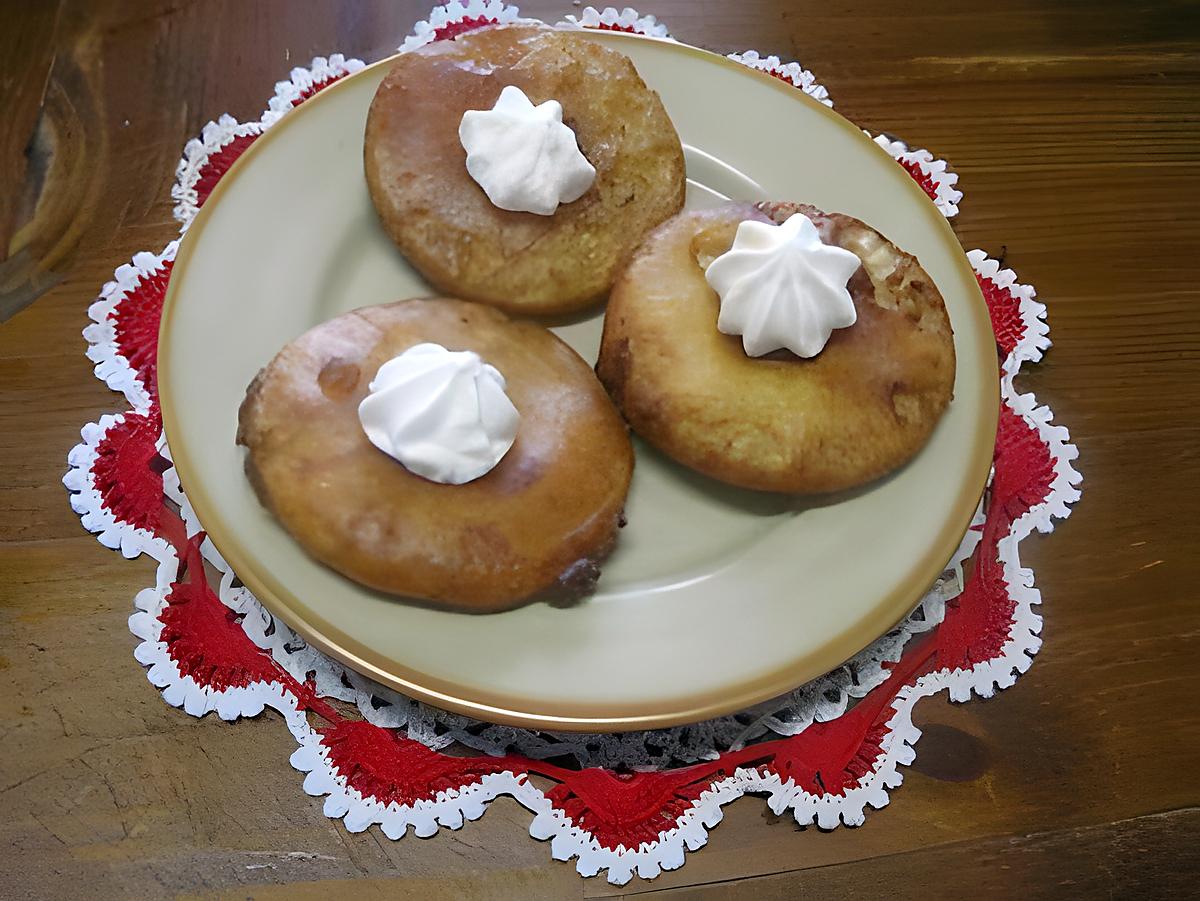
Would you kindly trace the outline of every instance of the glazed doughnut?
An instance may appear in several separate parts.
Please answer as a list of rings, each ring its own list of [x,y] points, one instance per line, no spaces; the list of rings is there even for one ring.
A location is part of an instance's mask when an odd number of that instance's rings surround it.
[[[476,612],[503,609],[537,597],[579,595],[595,584],[599,563],[614,545],[634,461],[627,429],[587,364],[568,346],[539,324],[514,321],[491,307],[450,299],[417,299],[359,309],[320,324],[283,348],[252,382],[239,412],[238,443],[246,446],[245,469],[260,500],[312,556],[346,576],[371,588]],[[420,477],[371,444],[360,425],[357,409],[380,365],[409,348],[425,341],[475,353],[504,373],[508,395],[521,416],[515,442],[493,470],[464,485],[440,484]]]
[[[953,335],[943,299],[917,260],[858,219],[793,203],[727,204],[713,210],[681,212],[649,234],[615,284],[607,309],[597,374],[634,431],[677,461],[721,481],[753,489],[802,493],[832,492],[872,481],[906,463],[924,444],[951,400],[955,375]],[[719,298],[705,280],[704,266],[730,248],[740,221],[751,219],[781,223],[797,212],[809,216],[823,241],[852,251],[863,263],[846,285],[858,313],[855,325],[835,330],[822,352],[807,360],[781,350],[758,359],[746,355],[739,337],[718,332]]]
[[[582,36],[543,27],[516,25],[483,28],[400,55],[379,87],[368,116],[365,138],[365,168],[368,186],[383,227],[411,263],[439,292],[494,305],[516,315],[564,314],[584,308],[604,297],[623,262],[647,231],[682,208],[685,188],[684,160],[679,138],[657,94],[647,88],[627,56]],[[585,194],[548,216],[497,208],[468,173],[457,129],[466,110],[491,110],[503,87],[519,86],[534,104],[551,99],[561,102],[564,122],[574,130],[579,149],[596,170],[595,181]]]

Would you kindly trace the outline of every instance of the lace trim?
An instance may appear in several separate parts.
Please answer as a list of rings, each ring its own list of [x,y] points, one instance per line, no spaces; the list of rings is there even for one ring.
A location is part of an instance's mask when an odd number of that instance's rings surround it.
[[[873,137],[874,141],[900,163],[915,178],[947,218],[952,218],[958,214],[958,204],[963,198],[962,192],[957,189],[958,174],[950,170],[946,161],[934,157],[930,151],[924,149],[912,150],[904,142],[881,134]]]
[[[749,50],[743,52],[728,54],[728,58],[754,69],[766,72],[796,87],[823,104],[832,108],[834,104],[826,88],[817,82],[812,72],[804,68],[797,62],[783,63],[778,56],[772,55],[765,57],[760,56],[757,51]]]
[[[578,16],[568,15],[558,23],[558,27],[570,27],[620,31],[640,34],[674,41],[664,24],[659,23],[653,15],[641,16],[636,10],[627,7],[621,10],[611,7],[605,7],[602,12],[591,6],[584,8]]]
[[[728,802],[748,792],[763,793],[777,815],[790,810],[800,825],[861,824],[867,807],[880,808],[903,779],[898,767],[911,763],[919,734],[910,717],[917,700],[945,689],[955,701],[994,694],[1027,669],[1040,646],[1040,596],[1031,571],[1020,564],[1019,542],[1033,530],[1048,532],[1079,497],[1080,476],[1073,465],[1077,455],[1066,429],[1053,423],[1050,409],[1016,390],[1012,381],[1023,363],[1038,361],[1049,344],[1044,308],[1031,289],[980,251],[967,254],[987,291],[996,292],[1004,302],[991,307],[998,334],[1012,338],[1001,370],[1004,408],[1034,431],[1048,451],[1052,474],[1045,495],[1015,519],[996,547],[1013,610],[1012,624],[998,656],[970,667],[926,673],[898,690],[873,758],[843,792],[815,794],[763,767],[743,767],[705,784],[667,828],[635,848],[606,846],[516,768],[484,756],[466,761],[485,771],[420,801],[385,804],[358,791],[331,758],[330,746],[309,723],[304,711],[317,708],[321,697],[354,702],[368,723],[405,732],[418,748],[437,750],[457,741],[493,755],[516,749],[532,761],[569,753],[582,765],[641,767],[711,759],[719,749],[736,750],[767,735],[800,736],[815,723],[838,723],[852,698],[862,698],[886,680],[908,640],[941,624],[962,589],[961,563],[979,540],[980,514],[947,572],[904,624],[840,669],[782,698],[737,715],[677,729],[612,736],[558,735],[494,726],[428,708],[375,685],[317,653],[267,613],[238,581],[207,538],[194,551],[222,573],[217,593],[238,628],[276,669],[255,662],[255,672],[279,674],[240,685],[195,680],[169,653],[163,617],[186,565],[175,550],[201,528],[172,467],[122,491],[130,509],[110,510],[96,474],[123,452],[143,459],[155,449],[169,461],[169,449],[144,437],[158,423],[152,384],[119,352],[116,325],[121,302],[164,274],[177,249],[173,241],[160,255],[140,254],[117,271],[89,312],[93,322],[84,330],[98,378],[125,396],[134,409],[84,426],[81,443],[70,452],[64,483],[86,528],[129,558],[144,552],[159,561],[154,585],[138,593],[129,628],[141,641],[134,654],[168,702],[197,717],[214,710],[223,720],[256,715],[268,706],[282,714],[299,745],[291,763],[305,775],[305,791],[327,797],[325,811],[357,832],[377,822],[388,837],[399,838],[411,826],[422,837],[478,817],[492,798],[507,793],[532,812],[531,835],[550,842],[555,859],[576,859],[579,873],[592,876],[603,869],[615,885],[681,866],[687,851],[700,848]],[[280,99],[258,123],[240,124],[224,116],[187,147],[180,169],[176,211],[185,229],[200,200],[193,194],[204,166],[234,139],[255,137],[285,105]],[[355,63],[331,56],[279,85],[275,94],[293,105]],[[182,522],[170,541],[130,521],[146,513],[143,494],[156,490],[179,505]],[[935,183],[949,171],[924,151],[909,151],[899,142],[877,139],[902,165],[906,159]],[[515,7],[492,3],[448,4],[440,26],[436,8],[426,23],[434,31],[450,23],[449,10],[517,16]],[[804,90],[807,72],[791,70],[783,75]],[[952,216],[962,195],[954,189],[942,211]],[[755,68],[784,67],[769,57]],[[149,317],[141,331],[156,334]]]

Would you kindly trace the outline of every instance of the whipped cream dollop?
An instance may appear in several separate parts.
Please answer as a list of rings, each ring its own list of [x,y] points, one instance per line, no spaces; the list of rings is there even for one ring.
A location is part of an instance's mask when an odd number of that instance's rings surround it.
[[[414,346],[381,365],[358,409],[360,423],[371,443],[400,462],[412,472],[434,482],[457,485],[479,478],[494,468],[514,444],[520,416],[506,393],[506,381],[499,371],[471,351],[453,352],[438,344],[426,343]]]
[[[492,110],[469,110],[464,113],[459,128],[459,139],[467,154],[466,163],[468,173],[481,187],[495,206],[505,210],[552,215],[560,204],[576,200],[590,188],[595,178],[595,169],[579,150],[574,132],[562,122],[562,108],[559,101],[549,100],[535,106],[518,86],[505,86]]]
[[[783,348],[805,359],[821,353],[834,329],[847,327],[856,323],[856,310],[846,285],[861,263],[858,257],[848,250],[823,243],[812,220],[797,212],[780,225],[747,219],[739,224],[732,247],[709,263],[704,278],[720,297],[718,328],[724,334],[741,336],[745,353],[755,358]]]

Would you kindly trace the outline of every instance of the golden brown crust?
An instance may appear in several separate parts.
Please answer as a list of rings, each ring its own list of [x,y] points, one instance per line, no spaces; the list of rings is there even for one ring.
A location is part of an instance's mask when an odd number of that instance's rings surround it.
[[[674,459],[719,480],[754,489],[810,493],[840,490],[869,482],[904,464],[922,447],[952,397],[955,369],[952,331],[941,295],[915,259],[858,219],[794,204],[728,204],[714,210],[683,212],[656,229],[642,243],[612,289],[596,372],[635,431]],[[740,221],[751,219],[782,221],[799,210],[814,220],[823,240],[854,252],[864,263],[848,284],[859,318],[854,326],[834,332],[822,354],[806,361],[784,351],[756,359],[744,354],[740,338],[721,334],[716,328],[719,300],[704,279],[702,264],[728,250]]]
[[[492,304],[514,314],[561,314],[581,309],[603,297],[619,267],[646,231],[681,209],[685,188],[684,162],[679,138],[656,93],[647,88],[628,57],[578,35],[532,26],[502,26],[481,29],[401,55],[381,84],[370,109],[365,134],[365,165],[368,187],[385,230],[424,277],[444,293]],[[552,98],[561,102],[565,122],[574,129],[580,149],[597,171],[595,184],[578,200],[561,206],[552,217],[497,209],[467,172],[457,132],[464,111],[491,108],[506,85],[520,86],[535,104]]]
[[[251,383],[239,414],[238,443],[247,446],[246,471],[261,501],[310,554],[345,575],[372,588],[475,611],[499,610],[560,588],[577,592],[594,584],[599,561],[613,546],[634,462],[627,429],[586,363],[568,346],[538,324],[512,321],[494,309],[454,299],[409,300],[356,310],[319,325],[285,347]],[[514,447],[490,473],[463,486],[440,485],[415,475],[367,441],[356,412],[379,365],[409,347],[427,340],[454,350],[472,349],[501,371],[521,419]]]

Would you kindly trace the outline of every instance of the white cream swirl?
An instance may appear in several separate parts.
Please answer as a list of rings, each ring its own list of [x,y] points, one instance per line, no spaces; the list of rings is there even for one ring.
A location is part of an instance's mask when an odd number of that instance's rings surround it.
[[[426,343],[414,346],[381,365],[358,408],[359,421],[372,444],[401,463],[412,472],[434,482],[456,485],[476,480],[494,468],[514,444],[520,416],[506,393],[506,382],[498,370],[470,351],[452,352],[438,344]]]
[[[849,327],[856,322],[856,309],[845,285],[860,265],[859,257],[847,250],[823,243],[812,220],[797,212],[781,225],[751,220],[740,222],[732,247],[711,262],[705,272],[706,281],[721,298],[717,327],[721,333],[741,336],[745,353],[755,358],[783,348],[805,359],[821,353],[834,329]]]
[[[495,206],[505,210],[552,215],[560,204],[576,200],[590,188],[595,178],[595,169],[579,150],[574,132],[562,122],[562,107],[558,101],[548,100],[535,106],[518,86],[505,86],[492,110],[469,110],[464,113],[459,128],[460,141],[467,155],[466,166],[469,174],[481,187]]]

